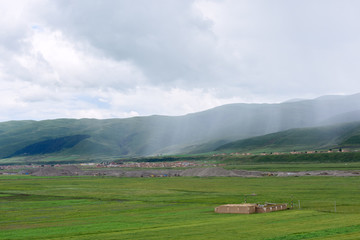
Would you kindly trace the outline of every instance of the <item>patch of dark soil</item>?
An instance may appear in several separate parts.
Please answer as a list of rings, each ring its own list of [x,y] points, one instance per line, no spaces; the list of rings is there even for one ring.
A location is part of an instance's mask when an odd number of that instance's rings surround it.
[[[53,167],[43,167],[45,168],[40,168],[33,172],[31,175],[36,176],[72,176],[76,174],[67,169],[60,169]]]
[[[313,171],[291,172],[264,172],[258,171],[236,170],[227,170],[219,167],[209,168],[191,168],[184,170],[179,170],[167,169],[161,170],[157,169],[127,170],[127,171],[120,169],[102,169],[91,171],[83,171],[78,167],[74,165],[68,165],[70,166],[54,167],[46,167],[35,169],[31,169],[20,172],[23,174],[28,174],[36,176],[75,176],[79,175],[96,176],[130,177],[172,177],[177,176],[200,177],[265,177],[269,176],[286,177],[313,176],[359,176],[360,171],[349,171],[331,170]]]

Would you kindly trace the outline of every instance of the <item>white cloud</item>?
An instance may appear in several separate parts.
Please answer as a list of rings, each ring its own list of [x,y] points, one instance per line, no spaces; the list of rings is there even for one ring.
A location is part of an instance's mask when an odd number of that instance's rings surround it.
[[[349,94],[357,92],[360,87],[358,79],[360,75],[360,33],[357,24],[360,20],[357,10],[360,6],[359,1],[323,0],[310,1],[262,0],[186,0],[88,1],[13,0],[0,2],[1,15],[0,26],[0,121],[15,119],[39,119],[65,117],[90,117],[103,118],[158,114],[177,115],[193,112],[232,102],[276,102],[298,97],[309,98],[327,94]]]
[[[209,108],[236,101],[243,100],[239,98],[217,99],[215,90],[210,91],[206,91],[199,89],[186,90],[177,88],[165,89],[156,88],[156,87],[147,86],[145,87],[138,88],[126,94],[115,92],[105,93],[109,98],[110,104],[116,108],[121,109],[136,109],[136,111],[147,115],[158,114],[177,115],[209,109]]]
[[[119,86],[125,89],[129,87],[133,87],[142,83],[145,79],[141,71],[130,61],[115,61],[104,56],[95,55],[95,53],[90,46],[85,46],[80,43],[73,43],[68,41],[60,31],[51,31],[46,29],[41,31],[35,30],[32,36],[24,41],[29,48],[27,52],[22,52],[22,54],[14,57],[15,59],[24,70],[26,75],[33,83],[44,84],[58,88],[71,89],[104,88],[119,88]]]

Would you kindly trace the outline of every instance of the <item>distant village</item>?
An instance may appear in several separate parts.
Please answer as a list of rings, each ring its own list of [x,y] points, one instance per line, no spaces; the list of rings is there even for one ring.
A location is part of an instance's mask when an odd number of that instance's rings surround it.
[[[216,164],[208,162],[183,161],[182,161],[177,161],[173,162],[127,162],[117,163],[113,162],[109,163],[103,162],[105,163],[91,163],[69,164],[62,164],[48,165],[44,164],[16,165],[8,165],[0,166],[0,175],[13,175],[18,174],[21,170],[26,169],[35,169],[42,168],[50,166],[58,168],[71,165],[77,165],[90,170],[92,169],[105,168],[155,168],[153,169],[162,168],[182,168],[205,167],[214,167],[219,166],[224,164]]]
[[[110,167],[129,168],[178,168],[199,167],[205,167],[216,166],[216,164],[207,163],[207,162],[185,161],[176,161],[172,162],[128,162],[114,163],[116,162],[108,163],[97,164],[93,163],[84,163],[79,165],[86,166],[90,166],[103,167],[107,167],[112,168]]]
[[[140,168],[159,169],[182,168],[209,167],[221,167],[227,165],[223,163],[215,163],[215,161],[167,161],[169,162],[163,161],[165,162],[114,162],[92,163],[68,164],[57,164],[53,165],[47,164],[12,165],[6,165],[0,166],[0,175],[12,175],[19,174],[22,170],[27,169],[34,169],[47,167],[49,166],[59,168],[66,166],[72,165],[76,165],[88,170],[102,168]],[[269,155],[286,155],[290,152],[275,152],[265,153],[265,152],[257,154],[251,153],[242,153],[236,152],[234,153],[225,153],[213,154],[212,157],[225,156],[239,156],[262,155],[262,156]],[[293,150],[290,154],[311,154],[324,153],[347,152],[357,152],[358,150],[345,149],[341,148],[337,148],[335,149],[330,149],[326,151],[299,151]]]

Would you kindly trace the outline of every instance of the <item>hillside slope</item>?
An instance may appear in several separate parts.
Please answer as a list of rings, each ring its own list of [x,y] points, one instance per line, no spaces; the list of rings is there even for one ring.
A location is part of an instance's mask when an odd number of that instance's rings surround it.
[[[25,155],[42,154],[42,151],[27,151],[32,148],[46,145],[47,152],[69,155],[75,154],[84,155],[131,156],[141,156],[159,154],[179,153],[190,150],[204,152],[211,150],[228,142],[290,129],[308,127],[345,122],[349,120],[359,120],[360,102],[360,93],[349,96],[330,96],[309,100],[276,104],[233,104],[221,106],[205,111],[176,117],[160,116],[137,117],[124,119],[108,119],[104,120],[88,119],[62,119],[38,121],[13,121],[0,123],[0,158]],[[65,139],[72,140],[72,144],[58,143]],[[80,138],[75,136],[86,136]]]
[[[279,150],[279,149],[287,151],[300,150],[315,150],[336,147],[349,147],[360,146],[360,122],[358,122],[339,124],[323,127],[301,128],[288,130],[256,137],[240,140],[225,144],[215,149],[217,151],[233,151],[237,152],[252,151],[261,151],[265,149],[270,150]]]

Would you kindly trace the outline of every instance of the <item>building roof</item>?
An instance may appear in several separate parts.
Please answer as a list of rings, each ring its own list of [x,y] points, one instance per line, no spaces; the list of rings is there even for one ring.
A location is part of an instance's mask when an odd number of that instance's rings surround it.
[[[257,204],[253,204],[248,203],[244,204],[230,204],[220,205],[223,206],[228,206],[231,207],[229,206],[236,207],[244,207],[257,206]]]

